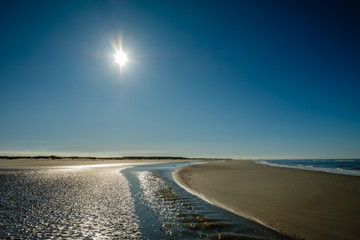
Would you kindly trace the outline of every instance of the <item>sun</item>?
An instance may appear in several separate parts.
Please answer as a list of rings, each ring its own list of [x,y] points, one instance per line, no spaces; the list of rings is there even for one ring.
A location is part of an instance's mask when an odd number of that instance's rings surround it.
[[[114,59],[115,63],[119,64],[121,67],[125,65],[127,63],[128,59],[127,54],[121,49],[115,51],[117,52],[114,55]]]
[[[122,69],[126,64],[129,60],[127,53],[124,50],[122,44],[122,39],[120,35],[116,41],[111,41],[111,45],[113,46],[115,53],[113,54],[114,62],[120,66],[120,69]]]

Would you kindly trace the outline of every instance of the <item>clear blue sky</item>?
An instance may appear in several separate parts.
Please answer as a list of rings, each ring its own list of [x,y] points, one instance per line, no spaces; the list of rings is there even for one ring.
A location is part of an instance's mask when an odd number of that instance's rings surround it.
[[[286,157],[296,158],[313,157],[360,157],[360,4],[356,1],[126,1],[9,1],[0,2],[0,154],[43,153],[101,155],[167,155],[209,157]],[[113,48],[109,42],[120,34],[130,60],[121,73],[112,58]]]

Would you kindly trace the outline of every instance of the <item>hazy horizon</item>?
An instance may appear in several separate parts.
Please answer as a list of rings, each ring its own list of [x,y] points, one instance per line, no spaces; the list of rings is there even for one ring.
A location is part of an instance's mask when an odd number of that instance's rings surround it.
[[[308,156],[304,155],[300,156],[247,156],[225,155],[201,155],[179,154],[169,154],[158,152],[145,151],[131,152],[120,152],[98,153],[74,152],[16,152],[10,152],[0,151],[0,156],[19,157],[34,157],[41,156],[48,157],[46,156],[70,157],[92,157],[107,158],[138,157],[145,157],[143,158],[152,157],[175,157],[186,158],[223,159],[246,160],[258,160],[262,159],[275,160],[286,160],[311,159],[360,159],[360,157],[354,156]]]

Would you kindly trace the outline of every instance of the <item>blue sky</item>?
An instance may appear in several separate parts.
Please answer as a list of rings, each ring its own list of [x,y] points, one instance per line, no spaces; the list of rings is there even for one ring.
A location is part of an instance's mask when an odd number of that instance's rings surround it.
[[[49,153],[79,155],[168,155],[204,157],[271,158],[314,158],[360,157],[360,25],[360,4],[353,1],[263,1],[15,1],[0,1],[0,154]],[[113,60],[114,52],[110,42],[120,34],[123,40],[123,46],[130,60],[121,73]]]

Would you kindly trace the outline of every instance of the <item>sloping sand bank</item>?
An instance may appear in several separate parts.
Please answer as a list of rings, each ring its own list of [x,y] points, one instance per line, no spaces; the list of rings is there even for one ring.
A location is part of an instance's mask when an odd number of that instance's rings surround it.
[[[241,160],[237,161],[212,162],[179,169],[172,174],[175,180],[190,191],[212,203],[242,216],[255,220],[284,234],[299,239],[323,240],[334,239],[359,239],[360,233],[360,177],[340,175],[268,166],[257,164],[251,161]]]

